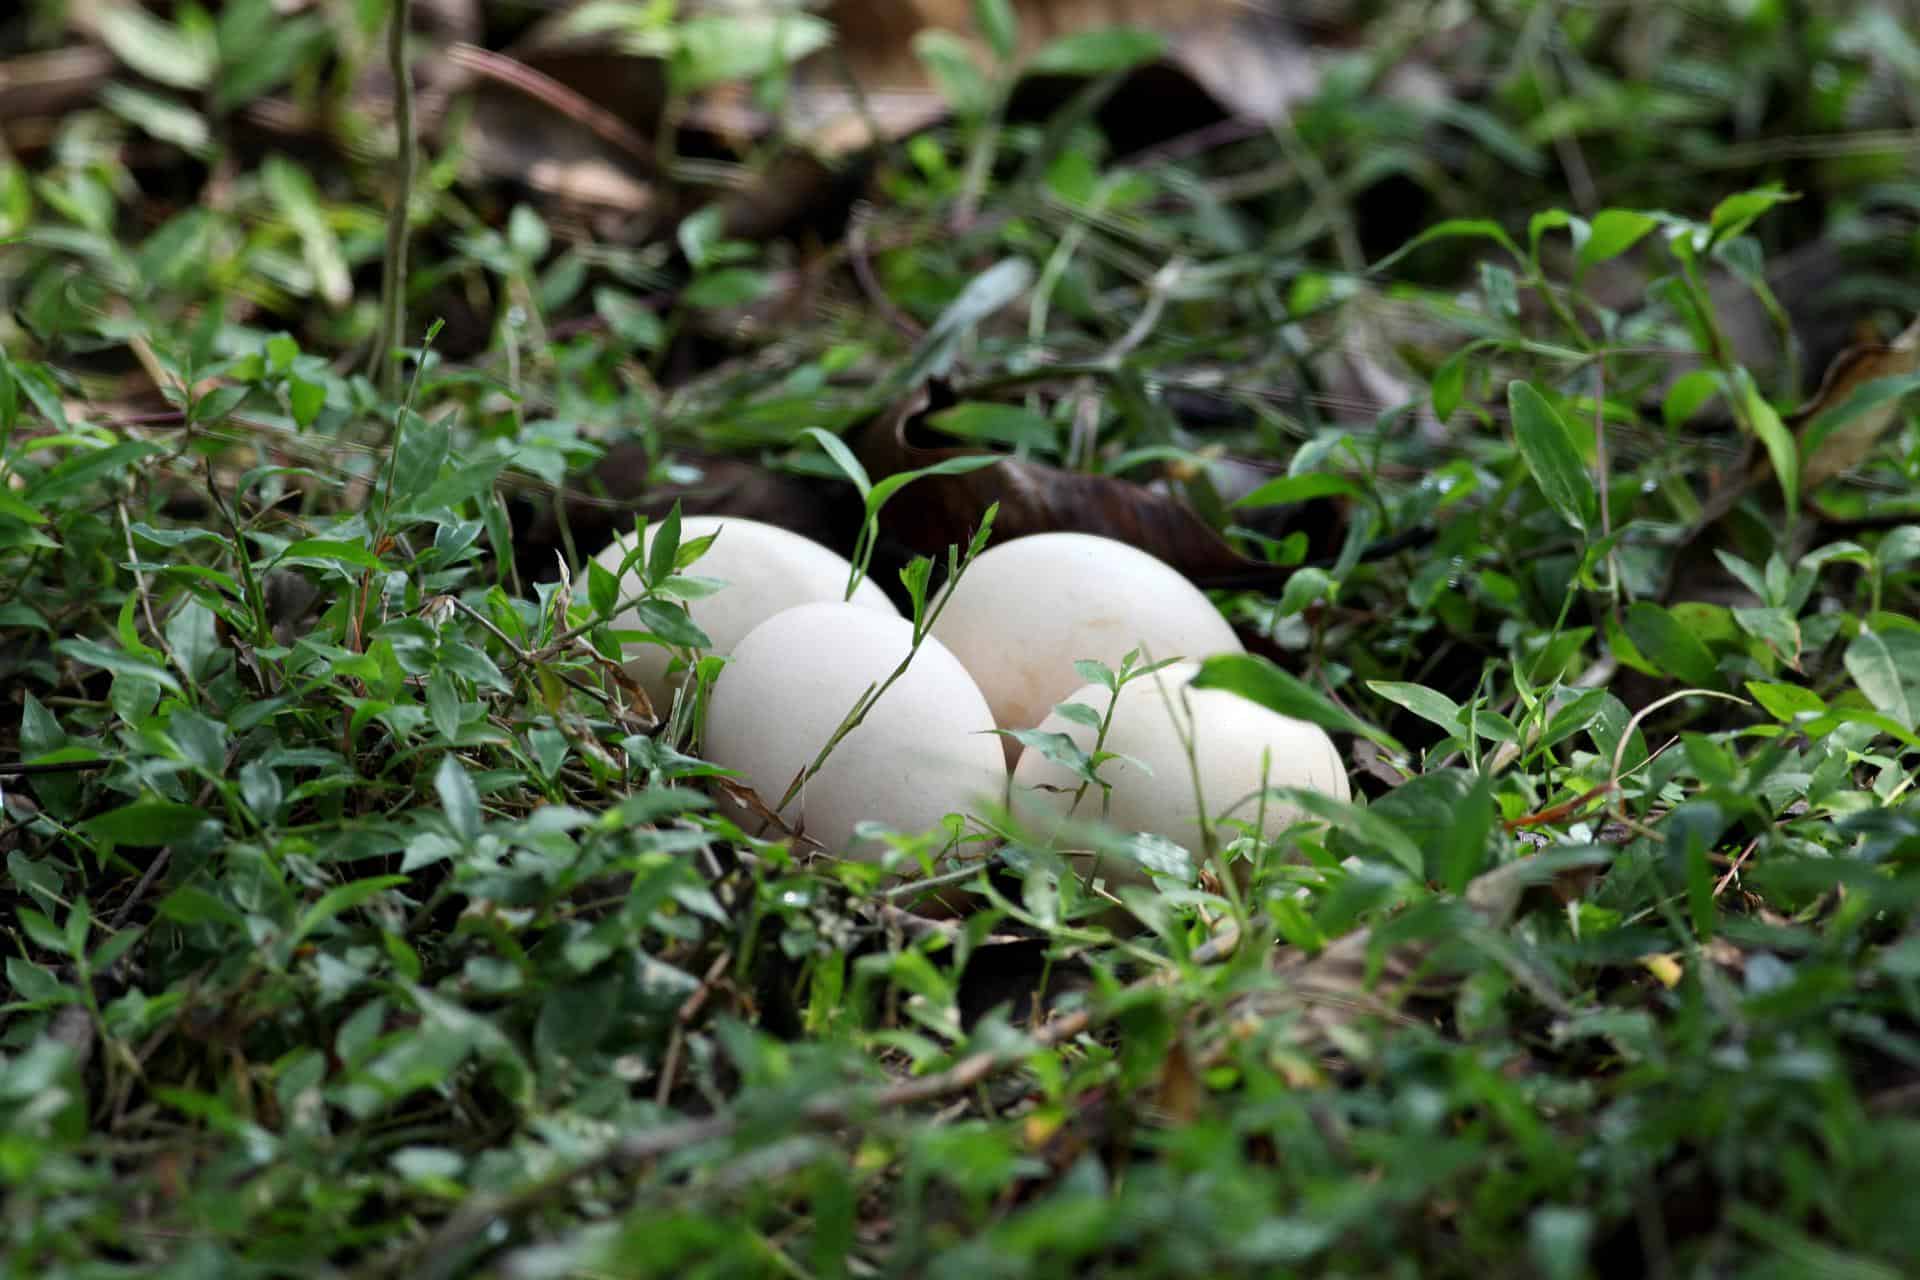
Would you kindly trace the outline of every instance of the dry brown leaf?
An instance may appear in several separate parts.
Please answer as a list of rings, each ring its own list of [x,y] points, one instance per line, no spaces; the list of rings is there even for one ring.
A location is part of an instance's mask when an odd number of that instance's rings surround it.
[[[1916,319],[1890,345],[1859,345],[1842,352],[1827,369],[1816,395],[1792,414],[1788,423],[1797,429],[1802,453],[1802,493],[1806,493],[1862,463],[1897,419],[1902,397],[1891,397],[1873,406],[1814,443],[1812,435],[1822,416],[1843,405],[1866,384],[1883,378],[1902,377],[1920,371],[1920,319]]]
[[[775,472],[744,459],[676,452],[674,461],[700,474],[686,483],[650,484],[651,458],[644,444],[627,443],[612,446],[586,476],[576,479],[558,498],[558,511],[550,507],[532,519],[514,551],[523,574],[537,581],[552,577],[555,550],[562,548],[562,518],[580,556],[588,555],[633,526],[638,515],[657,521],[679,501],[684,515],[727,514],[773,524],[844,552],[852,551],[852,526],[845,504],[832,496],[839,491],[799,477]]]
[[[989,505],[1000,504],[992,535],[995,544],[1036,533],[1070,531],[1114,538],[1149,552],[1204,586],[1279,587],[1293,569],[1252,560],[1234,551],[1198,513],[1176,498],[1115,477],[1069,471],[1011,457],[996,465],[960,475],[927,477],[916,481],[907,496],[882,510],[884,531],[920,554],[941,556],[949,545],[964,545]],[[930,442],[940,439],[919,421],[945,391],[919,391],[871,422],[858,444],[860,460],[875,480],[981,451]]]

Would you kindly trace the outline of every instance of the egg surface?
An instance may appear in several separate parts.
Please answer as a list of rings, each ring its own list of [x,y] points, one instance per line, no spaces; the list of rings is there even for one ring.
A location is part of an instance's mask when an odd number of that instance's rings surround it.
[[[1127,652],[1141,648],[1155,660],[1244,651],[1232,628],[1200,590],[1175,569],[1142,550],[1112,539],[1075,532],[1028,535],[990,548],[973,562],[947,600],[932,629],[979,683],[1001,729],[1033,729],[1083,681],[1073,663],[1090,658],[1117,670]],[[1010,757],[1019,749],[1009,738]]]
[[[690,617],[713,642],[709,652],[728,655],[751,630],[779,612],[801,604],[842,600],[851,569],[847,560],[822,545],[777,526],[735,516],[709,515],[682,518],[681,544],[709,534],[719,534],[709,548],[686,572],[726,582],[715,594],[686,602]],[[625,669],[645,690],[659,712],[664,716],[683,673],[668,677],[670,650],[659,644],[635,643],[624,646]],[[898,612],[881,588],[864,577],[851,597],[851,605],[897,619]],[[634,543],[630,530],[600,551],[594,558],[609,571],[617,571]],[[636,610],[619,612],[610,625],[617,630],[648,630]],[[620,583],[620,599],[629,598],[642,589],[637,564]],[[649,551],[660,525],[651,522],[644,532]]]
[[[1008,772],[986,700],[959,661],[938,641],[928,637],[903,676],[881,695],[862,723],[839,742],[822,768],[779,814],[786,823],[835,853],[877,857],[881,849],[855,845],[855,824],[872,819],[902,833],[923,834],[950,812],[967,812],[982,800],[997,802],[1004,796]],[[883,683],[912,647],[912,625],[901,618],[843,603],[812,603],[785,610],[757,626],[735,646],[712,691],[703,734],[706,757],[739,773],[769,809],[775,809],[794,778],[811,763],[867,688]],[[745,829],[755,832],[762,820],[736,814]]]
[[[1185,688],[1199,669],[1198,663],[1176,663],[1123,685],[1103,748],[1132,759],[1113,759],[1100,766],[1097,774],[1113,788],[1104,821],[1118,831],[1150,833],[1183,846],[1198,859],[1203,852],[1194,774],[1210,815],[1253,823],[1261,812],[1259,799],[1247,799],[1267,786],[1309,788],[1346,801],[1351,793],[1343,762],[1329,736],[1316,725],[1283,716],[1226,690]],[[1081,781],[1065,767],[1028,748],[1014,772],[1011,795],[1014,812],[1043,830],[1066,816],[1089,822],[1101,819],[1100,788],[1089,785],[1075,809],[1073,793]],[[1055,713],[1040,726],[1044,731],[1069,735],[1083,751],[1092,752],[1096,730]],[[1272,839],[1301,816],[1296,807],[1266,799],[1262,835]],[[1113,695],[1101,685],[1086,685],[1067,698],[1105,715]],[[1105,859],[1099,869],[1113,881],[1144,882],[1138,867]],[[1190,764],[1175,725],[1195,736],[1195,763]],[[1269,759],[1262,777],[1263,754]]]

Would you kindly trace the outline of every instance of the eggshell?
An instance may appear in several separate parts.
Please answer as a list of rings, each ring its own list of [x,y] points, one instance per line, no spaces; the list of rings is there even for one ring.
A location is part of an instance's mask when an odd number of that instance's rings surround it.
[[[1112,759],[1097,771],[1113,787],[1105,822],[1119,831],[1150,833],[1182,845],[1198,858],[1203,848],[1193,773],[1175,726],[1196,726],[1195,754],[1205,805],[1216,819],[1224,814],[1251,824],[1259,814],[1258,801],[1241,801],[1266,786],[1304,787],[1347,801],[1351,794],[1342,758],[1326,733],[1316,725],[1283,716],[1226,690],[1185,689],[1188,710],[1181,706],[1181,691],[1199,670],[1197,663],[1176,663],[1123,685],[1103,749],[1145,763],[1150,775],[1128,760]],[[1071,812],[1078,821],[1101,819],[1100,789],[1090,785],[1075,810],[1072,795],[1080,780],[1063,766],[1029,748],[1014,771],[1011,793],[1013,811],[1045,830]],[[1040,726],[1044,731],[1066,734],[1090,754],[1096,739],[1095,730],[1054,713]],[[1272,839],[1301,816],[1297,808],[1267,799],[1262,834]],[[1101,685],[1087,685],[1063,700],[1081,703],[1104,715],[1112,695]],[[1113,881],[1144,882],[1138,867],[1108,859],[1099,870]],[[1269,772],[1262,778],[1262,752],[1270,753]]]
[[[710,515],[683,517],[681,543],[718,532],[715,542],[687,573],[723,580],[728,584],[710,596],[686,602],[691,619],[713,642],[710,652],[726,655],[755,627],[785,609],[807,603],[842,600],[851,570],[848,561],[829,549],[783,528],[737,516]],[[669,651],[662,645],[634,643],[625,646],[625,667],[664,715],[680,677],[668,680]],[[849,603],[897,619],[898,611],[880,588],[863,577]],[[601,550],[594,558],[607,569],[617,571],[634,542],[631,531]],[[617,630],[647,630],[634,609],[619,613],[611,625]],[[631,570],[620,586],[622,600],[640,591],[639,574]],[[651,522],[644,532],[649,550],[660,526]]]
[[[968,812],[982,799],[998,803],[1005,793],[1007,773],[987,702],[958,659],[929,636],[902,677],[883,694],[860,726],[846,736],[780,817],[831,851],[875,857],[881,850],[856,846],[855,824],[871,819],[903,833],[925,833],[950,812]],[[839,603],[815,603],[786,610],[762,623],[738,643],[714,686],[705,721],[704,744],[708,759],[738,772],[771,810],[797,774],[812,761],[866,689],[884,681],[911,649],[912,625],[898,617]]]
[[[1090,658],[1117,669],[1127,652],[1142,648],[1156,660],[1244,651],[1232,628],[1200,590],[1175,569],[1147,553],[1117,540],[1077,533],[1049,533],[1026,536],[988,549],[969,567],[938,616],[932,632],[960,659],[985,694],[999,728],[1033,729],[1083,681],[1073,662]]]

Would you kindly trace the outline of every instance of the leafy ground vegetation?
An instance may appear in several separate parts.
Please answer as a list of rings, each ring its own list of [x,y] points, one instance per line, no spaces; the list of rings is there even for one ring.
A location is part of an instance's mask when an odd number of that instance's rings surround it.
[[[1763,1276],[1898,1277],[1920,1269],[1920,808],[1920,435],[1902,397],[1920,383],[1920,15],[1903,3],[1303,5],[1279,17],[1214,3],[771,7],[414,3],[402,77],[391,70],[386,4],[28,0],[0,17],[0,765],[6,995],[0,1010],[0,1228],[13,1276]],[[676,602],[701,590],[696,539],[651,557],[625,586],[586,560],[614,531],[703,510],[759,516],[858,555],[897,598],[910,558],[965,546],[995,503],[995,531],[1118,530],[1208,587],[1251,651],[1212,679],[1335,732],[1356,791],[1269,844],[1223,825],[1217,849],[1156,852],[1154,890],[1092,883],[1001,813],[893,844],[896,866],[977,891],[957,918],[861,863],[740,830],[710,799],[695,697],[651,707],[613,661],[623,642],[699,646]],[[649,631],[611,633],[625,594]]]

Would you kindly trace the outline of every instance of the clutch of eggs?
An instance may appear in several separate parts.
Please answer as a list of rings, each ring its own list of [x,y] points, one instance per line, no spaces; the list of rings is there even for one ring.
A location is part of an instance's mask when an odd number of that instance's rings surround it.
[[[1077,781],[1067,770],[991,731],[1032,728],[1065,733],[1090,750],[1094,731],[1053,712],[1057,702],[1078,701],[1105,713],[1109,693],[1083,682],[1074,661],[1091,658],[1115,669],[1136,648],[1155,661],[1244,651],[1233,631],[1205,596],[1176,570],[1136,547],[1093,535],[1050,532],[989,548],[969,567],[906,671],[778,814],[783,823],[843,856],[875,855],[853,833],[867,819],[904,834],[925,832],[946,817],[1010,795],[1017,811],[1044,824],[1067,813]],[[734,516],[684,518],[682,538],[721,534],[690,572],[726,581],[720,591],[689,603],[689,614],[729,659],[714,687],[702,738],[706,757],[738,774],[771,811],[868,689],[884,682],[911,648],[912,626],[870,580],[842,603],[850,565],[833,551],[782,529]],[[1113,790],[1106,821],[1118,829],[1152,833],[1198,851],[1198,803],[1175,721],[1197,735],[1201,798],[1215,813],[1251,792],[1265,785],[1307,785],[1344,799],[1350,794],[1341,761],[1324,732],[1222,691],[1185,690],[1192,724],[1178,694],[1198,667],[1190,660],[1128,683],[1119,695],[1107,748],[1148,764],[1151,776],[1117,759],[1101,770]],[[673,693],[663,646],[629,645],[626,666],[661,706]],[[1264,830],[1274,835],[1297,815],[1269,801]],[[599,553],[601,563],[616,569],[632,544],[630,534]],[[1082,800],[1078,818],[1099,816],[1098,794]],[[645,629],[631,613],[615,621],[616,628]],[[736,811],[748,831],[763,819]]]

